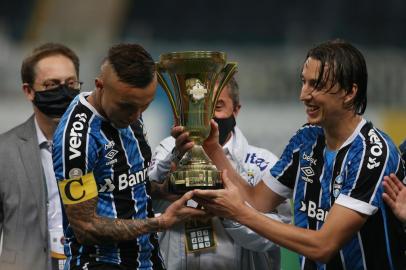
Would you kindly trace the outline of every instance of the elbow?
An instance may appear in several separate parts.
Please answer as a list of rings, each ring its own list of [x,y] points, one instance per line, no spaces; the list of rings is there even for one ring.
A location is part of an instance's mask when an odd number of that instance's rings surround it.
[[[332,246],[328,245],[326,246],[324,246],[320,247],[311,254],[308,256],[311,260],[323,263],[323,264],[327,264],[336,254],[338,249]]]
[[[95,231],[93,226],[89,223],[82,223],[80,224],[72,225],[73,232],[76,239],[79,244],[86,245],[91,245],[100,244],[100,238],[96,237],[95,236]]]

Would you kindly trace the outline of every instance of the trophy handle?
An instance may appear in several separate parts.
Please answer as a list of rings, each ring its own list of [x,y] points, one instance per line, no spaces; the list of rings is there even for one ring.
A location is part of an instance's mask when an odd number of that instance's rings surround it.
[[[179,113],[176,107],[175,101],[169,85],[164,77],[161,73],[158,63],[156,63],[157,67],[157,77],[158,81],[164,90],[167,95],[174,114],[176,124],[177,123],[179,123]]]
[[[216,105],[216,104],[224,86],[227,85],[227,84],[232,77],[237,71],[237,63],[235,62],[230,62],[224,67],[220,73],[218,73],[216,77],[214,82],[216,82],[220,74],[224,74],[224,75],[218,85],[216,93],[213,101],[211,110],[210,119],[213,118]]]

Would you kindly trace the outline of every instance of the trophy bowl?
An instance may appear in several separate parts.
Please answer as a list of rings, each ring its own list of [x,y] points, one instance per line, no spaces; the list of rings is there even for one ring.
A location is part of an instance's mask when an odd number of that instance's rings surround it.
[[[208,136],[210,132],[210,122],[213,116],[216,103],[220,94],[224,87],[237,70],[237,63],[226,63],[226,54],[223,52],[201,51],[188,51],[184,52],[177,52],[162,54],[160,60],[157,64],[157,73],[158,81],[168,96],[173,112],[176,123],[185,127],[186,131],[190,133],[190,139],[196,144],[181,158],[175,171],[170,174],[169,187],[170,192],[178,194],[182,194],[190,190],[197,189],[218,189],[223,187],[221,178],[221,174],[204,151],[202,146],[203,142]]]

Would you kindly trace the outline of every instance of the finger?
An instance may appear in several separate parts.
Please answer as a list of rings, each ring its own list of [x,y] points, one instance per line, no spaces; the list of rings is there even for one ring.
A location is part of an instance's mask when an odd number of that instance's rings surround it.
[[[384,178],[384,182],[387,183],[388,187],[395,195],[396,196],[398,194],[399,190],[397,186],[393,180],[390,176],[385,176]]]
[[[171,162],[170,171],[170,172],[174,172],[176,170],[177,166],[175,162]]]
[[[178,147],[188,142],[190,142],[189,136],[189,132],[185,132],[187,131],[180,133],[176,138],[175,146]]]
[[[174,126],[171,130],[171,136],[175,138],[176,139],[179,135],[183,133],[185,129],[183,126]]]
[[[193,199],[194,200],[199,204],[197,205],[200,205],[204,207],[208,204],[210,203],[210,201],[205,199],[194,196]]]
[[[395,201],[392,200],[388,194],[384,193],[383,193],[382,197],[384,201],[388,204],[391,209],[395,209]]]
[[[401,190],[405,187],[404,186],[402,182],[401,182],[395,174],[391,173],[390,176],[390,177],[392,181],[400,191]]]
[[[194,196],[199,197],[206,200],[211,200],[217,198],[219,193],[218,194],[218,190],[203,190],[197,189],[193,191],[194,195]]]
[[[211,119],[210,124],[210,128],[211,126],[210,132],[208,137],[210,138],[214,137],[218,137],[219,135],[219,131],[217,122],[215,120]]]
[[[193,193],[194,192],[190,191],[186,193],[176,201],[174,203],[182,205],[186,205],[187,201],[191,199],[193,197]]]
[[[386,179],[386,178],[385,176],[383,184],[385,192],[384,194],[385,194],[392,200],[396,200],[396,195],[393,189],[392,190],[392,186],[388,183],[390,183],[390,179],[388,182]]]
[[[191,207],[185,207],[182,211],[182,213],[188,216],[197,216],[195,215],[201,216],[206,215],[206,212],[204,210],[198,209]]]

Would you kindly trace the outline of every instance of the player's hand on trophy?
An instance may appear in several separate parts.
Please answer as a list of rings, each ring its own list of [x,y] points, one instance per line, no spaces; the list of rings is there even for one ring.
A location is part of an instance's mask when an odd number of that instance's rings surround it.
[[[210,131],[209,135],[206,139],[203,144],[203,147],[206,153],[210,156],[210,153],[217,149],[222,149],[222,147],[219,143],[219,133],[218,124],[212,119],[211,118],[210,125]]]
[[[163,229],[167,229],[173,226],[174,224],[194,218],[203,218],[207,216],[207,213],[201,209],[187,206],[187,201],[193,198],[193,191],[188,191],[190,192],[185,193],[181,198],[171,204],[166,210],[159,218],[160,226]]]
[[[186,152],[194,146],[194,142],[190,140],[189,136],[189,132],[187,132],[183,126],[174,126],[171,131],[171,136],[175,138],[175,146],[173,150],[174,162],[177,163],[183,156]]]
[[[238,217],[243,213],[243,209],[246,209],[248,207],[242,199],[242,195],[240,194],[238,189],[236,185],[228,178],[226,169],[223,171],[222,177],[224,189],[210,190],[199,190],[197,189],[193,191],[193,199],[203,206],[206,211],[210,214],[238,221]]]
[[[155,181],[151,181],[151,192],[153,199],[160,199],[168,201],[173,202],[179,199],[182,196],[169,192],[169,186],[168,188],[169,182],[169,175],[167,179],[166,179],[161,183],[159,183]]]

